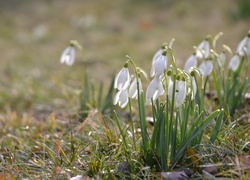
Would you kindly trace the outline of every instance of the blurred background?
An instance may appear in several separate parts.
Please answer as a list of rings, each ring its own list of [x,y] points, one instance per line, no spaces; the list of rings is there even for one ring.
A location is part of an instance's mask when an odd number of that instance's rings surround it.
[[[220,50],[221,44],[226,44],[234,50],[239,42],[247,33],[250,29],[250,0],[216,0],[204,1],[191,0],[187,1],[175,0],[111,0],[107,1],[99,0],[0,0],[0,7],[0,98],[0,112],[7,111],[16,111],[20,113],[63,111],[75,111],[74,107],[78,107],[78,96],[84,80],[84,64],[86,65],[89,78],[98,85],[102,80],[107,88],[114,74],[120,70],[126,60],[125,56],[128,55],[134,59],[137,65],[149,72],[153,55],[160,47],[163,42],[169,42],[172,38],[176,39],[173,47],[179,67],[183,67],[183,63],[193,51],[193,46],[198,45],[208,34],[215,35],[220,32],[224,33],[218,42]],[[83,47],[82,51],[78,50],[75,65],[69,67],[59,62],[62,51],[66,48],[72,39],[76,39]]]

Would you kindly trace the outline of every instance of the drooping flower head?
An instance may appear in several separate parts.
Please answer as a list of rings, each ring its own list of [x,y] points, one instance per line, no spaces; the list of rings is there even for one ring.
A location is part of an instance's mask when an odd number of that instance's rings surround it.
[[[143,92],[142,91],[142,85],[140,77],[140,74],[138,74],[138,85],[137,82],[137,78],[134,79],[129,88],[129,97],[133,99],[136,98],[137,100],[138,94],[138,90],[137,86],[139,86],[139,93]]]
[[[155,60],[152,65],[150,75],[151,77],[155,76],[159,77],[164,73],[164,69],[165,71],[167,67],[167,52],[165,51],[163,51],[161,55],[158,57],[159,58]]]
[[[124,66],[116,76],[114,82],[114,88],[120,90],[124,90],[128,88],[130,83],[130,77],[128,67],[128,63],[127,64],[126,62]]]
[[[250,30],[248,34],[248,35],[241,40],[237,47],[237,52],[240,56],[244,56],[245,55],[250,56]]]
[[[210,50],[209,37],[208,37],[200,43],[196,48],[196,57],[200,59],[206,58],[204,59],[208,58],[209,54],[210,54]]]
[[[199,68],[203,76],[206,77],[211,74],[211,73],[213,69],[213,65],[212,61],[208,60],[209,61],[205,61],[200,64]]]
[[[181,80],[177,80],[176,93],[175,91],[176,97],[176,107],[180,107],[181,105],[185,100],[187,92],[186,89],[187,89],[186,85],[186,81],[184,77],[183,76]]]
[[[235,71],[237,70],[240,63],[240,59],[239,55],[234,55],[231,59],[228,65],[228,69],[232,69],[230,70]]]
[[[226,59],[226,55],[225,51],[221,52],[219,55],[219,57],[217,57],[217,63],[219,67],[223,67],[225,65]]]
[[[187,88],[185,79],[183,76],[182,78],[178,75],[175,82],[172,81],[170,76],[169,75],[168,86],[168,93],[169,97],[168,95],[170,101],[172,101],[173,94],[174,92],[174,99],[176,102],[176,107],[180,107],[181,105],[185,100],[187,92]],[[175,92],[174,89],[174,82],[176,86],[175,87]]]
[[[154,77],[154,78],[150,83],[146,91],[146,102],[148,103],[152,102],[151,101],[152,98],[154,102],[160,95],[161,95],[165,92],[164,89],[164,87],[163,87],[161,79],[158,77]]]
[[[185,63],[184,68],[184,70],[188,71],[189,72],[190,72],[192,67],[196,67],[197,65],[197,58],[195,53],[189,57]]]
[[[61,55],[60,61],[61,63],[65,63],[67,65],[72,66],[75,60],[75,46],[72,44],[70,44],[63,52]]]
[[[122,89],[118,91],[115,96],[113,102],[114,105],[118,104],[121,108],[127,107],[126,106],[128,103],[128,90],[126,89],[124,90]]]

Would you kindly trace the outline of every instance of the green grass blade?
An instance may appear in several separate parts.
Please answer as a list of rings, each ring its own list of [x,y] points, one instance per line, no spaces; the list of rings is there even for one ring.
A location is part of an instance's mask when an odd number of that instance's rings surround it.
[[[216,120],[216,123],[214,128],[210,137],[210,142],[213,144],[215,141],[217,137],[217,136],[219,133],[223,124],[223,122],[224,110],[222,109]]]

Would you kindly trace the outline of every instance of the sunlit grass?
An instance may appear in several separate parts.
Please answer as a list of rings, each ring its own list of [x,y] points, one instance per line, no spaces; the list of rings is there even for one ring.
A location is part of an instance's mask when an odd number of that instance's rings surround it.
[[[225,14],[209,20],[203,8],[207,8],[214,3],[208,3],[206,7],[194,8],[187,2],[173,3],[166,3],[169,7],[164,9],[165,2],[160,1],[152,6],[151,2],[134,2],[124,3],[111,1],[113,7],[120,7],[107,10],[107,1],[94,7],[92,2],[81,3],[71,6],[69,2],[64,2],[57,8],[53,5],[48,8],[41,2],[38,6],[43,10],[36,17],[31,16],[32,12],[30,6],[17,6],[17,11],[13,11],[1,9],[1,15],[0,19],[4,25],[0,31],[1,60],[0,97],[0,179],[69,179],[77,175],[81,175],[85,178],[106,179],[120,179],[125,177],[133,179],[140,179],[161,178],[161,163],[169,165],[171,161],[165,162],[163,157],[159,162],[156,152],[151,153],[154,166],[148,164],[142,148],[142,132],[136,100],[132,100],[133,107],[129,110],[123,110],[113,105],[114,90],[112,77],[122,65],[125,55],[129,53],[148,73],[152,55],[163,41],[167,41],[174,36],[177,40],[173,48],[176,53],[177,65],[182,66],[187,54],[192,53],[192,47],[207,33],[215,33],[223,27],[225,34],[222,38],[234,48],[239,39],[243,36],[249,24],[242,21],[234,24],[224,15],[231,12],[219,3],[217,8]],[[217,121],[212,120],[200,137],[193,145],[184,151],[182,159],[169,169],[174,172],[184,168],[188,168],[193,171],[193,176],[199,178],[204,175],[202,171],[207,166],[214,166],[218,172],[215,177],[225,177],[233,179],[249,179],[249,164],[242,160],[249,160],[250,151],[249,100],[242,95],[250,90],[238,93],[242,86],[248,87],[250,80],[244,82],[249,74],[249,59],[245,59],[242,69],[242,73],[237,77],[241,79],[234,84],[234,79],[228,80],[228,86],[231,91],[226,99],[219,93],[221,89],[225,90],[227,77],[215,71],[207,80],[207,86],[210,90],[206,95],[204,105],[207,110],[204,117],[214,110],[224,108],[225,115]],[[60,54],[69,39],[77,37],[82,42],[83,52],[77,52],[77,58],[75,64],[70,68],[58,63]],[[39,25],[45,25],[48,29],[48,33],[40,39],[35,38],[33,33]],[[88,27],[71,23],[89,16],[95,19],[95,23]],[[146,121],[144,125],[150,136],[156,128],[162,125]],[[146,106],[145,111],[146,118],[152,115],[152,108]],[[31,3],[32,10],[36,11],[36,3]],[[224,20],[227,25],[218,26]],[[196,16],[201,11],[204,16]],[[113,112],[114,108],[117,113],[117,117]],[[149,13],[153,10],[157,15]],[[223,81],[223,86],[217,86]],[[197,82],[201,83],[197,75]],[[59,13],[61,18],[56,18]]]

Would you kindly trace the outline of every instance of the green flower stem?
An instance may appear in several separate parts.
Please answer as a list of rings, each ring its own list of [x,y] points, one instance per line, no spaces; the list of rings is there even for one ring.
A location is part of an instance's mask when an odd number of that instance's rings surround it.
[[[132,112],[131,102],[130,97],[128,101],[130,102],[128,102],[129,106],[130,118],[132,130],[132,134],[133,144],[134,149],[136,152],[136,146],[135,135],[136,135],[133,121]]]
[[[173,127],[174,111],[175,98],[176,82],[176,74],[174,74],[173,77],[173,88],[172,99],[171,103],[170,116],[170,126],[169,137],[171,141],[171,155],[170,160],[172,160],[173,159],[174,149],[173,147],[175,143],[174,141],[176,141],[176,140],[173,135],[173,128],[171,128],[172,127]]]
[[[138,99],[139,115],[140,122],[141,128],[142,137],[144,153],[146,156],[148,151],[149,146],[149,142],[147,130],[146,121],[145,113],[144,100],[143,91],[140,95],[139,87],[139,83],[138,79],[139,79],[137,71],[137,67],[133,59],[128,56],[125,56],[129,59],[128,60],[132,65],[136,74],[137,85]]]

